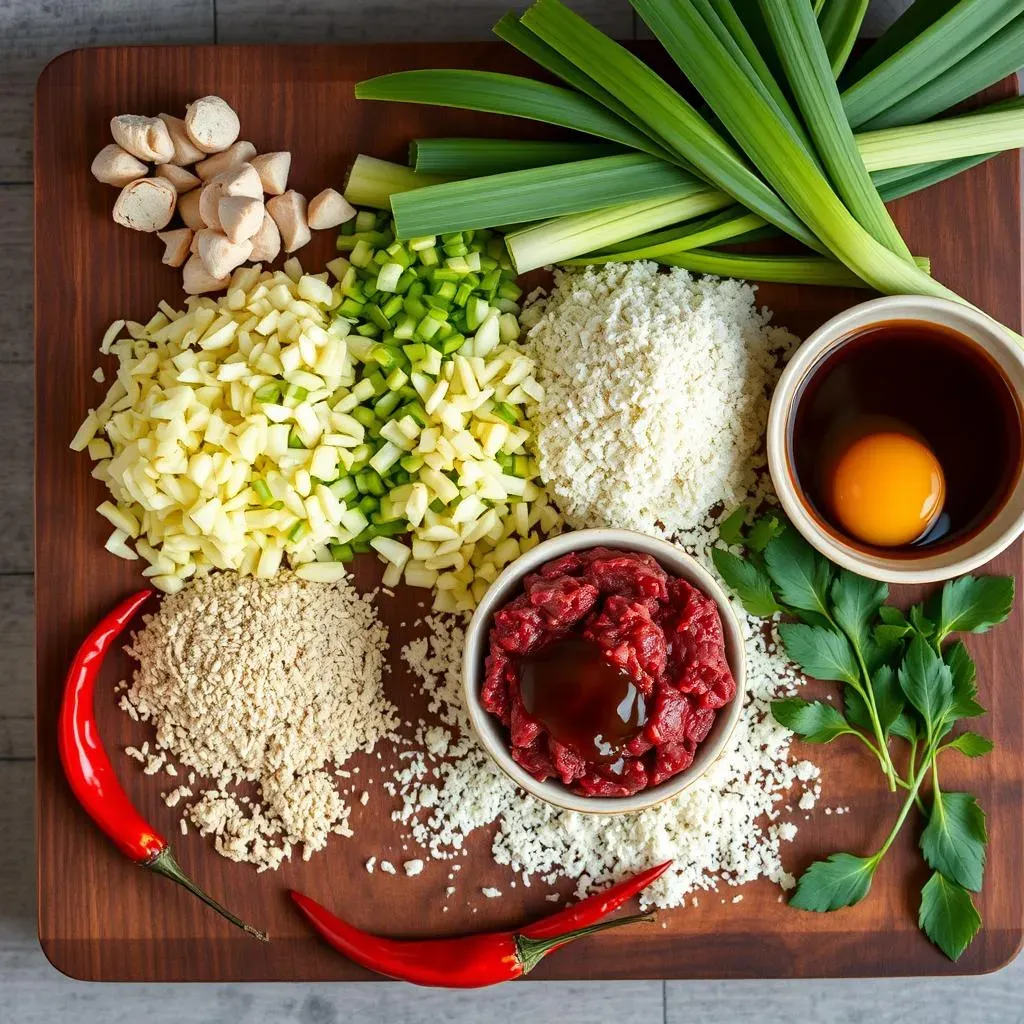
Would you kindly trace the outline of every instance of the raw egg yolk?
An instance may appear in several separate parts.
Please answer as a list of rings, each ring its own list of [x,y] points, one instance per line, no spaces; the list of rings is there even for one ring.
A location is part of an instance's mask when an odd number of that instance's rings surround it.
[[[891,547],[910,544],[925,534],[941,513],[945,498],[945,481],[941,466],[934,454],[925,444],[905,434],[897,432],[881,432],[865,436],[852,443],[841,455],[834,468],[831,484],[831,499],[834,513],[842,527],[856,538],[871,545]]]

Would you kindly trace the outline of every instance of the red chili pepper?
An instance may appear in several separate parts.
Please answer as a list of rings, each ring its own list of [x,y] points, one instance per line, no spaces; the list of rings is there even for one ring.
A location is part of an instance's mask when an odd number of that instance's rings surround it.
[[[607,921],[600,921],[659,877],[669,865],[668,861],[516,932],[493,932],[454,938],[419,940],[395,940],[367,933],[343,921],[303,894],[291,891],[292,898],[320,935],[335,949],[362,966],[394,979],[426,986],[453,988],[480,988],[512,980],[528,973],[549,953],[582,936],[636,922],[653,920],[650,916],[638,915]]]
[[[96,682],[106,654],[139,609],[155,591],[146,589],[125,600],[95,627],[79,649],[68,672],[58,724],[58,748],[67,779],[77,799],[85,810],[126,856],[143,866],[176,882],[244,931],[266,942],[266,935],[241,921],[195,885],[184,873],[175,860],[167,842],[136,810],[121,787],[100,738],[95,716],[95,694]]]

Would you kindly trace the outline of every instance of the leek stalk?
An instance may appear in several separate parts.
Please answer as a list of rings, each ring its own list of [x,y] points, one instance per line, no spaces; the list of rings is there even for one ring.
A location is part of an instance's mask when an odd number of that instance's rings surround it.
[[[761,0],[762,12],[801,112],[833,185],[852,215],[869,234],[892,252],[910,262],[911,254],[893,222],[870,177],[844,113],[823,38],[812,11],[805,0]]]
[[[681,198],[707,189],[707,185],[674,165],[642,153],[629,153],[440,184],[393,196],[392,206],[398,238],[408,238],[531,221],[590,211],[629,201]]]
[[[468,178],[588,159],[624,152],[618,145],[593,142],[574,142],[463,138],[429,138],[414,140],[410,145],[410,163],[416,172],[423,172],[453,178]]]
[[[840,264],[826,258],[811,256],[770,256],[727,253],[702,249],[666,255],[657,260],[664,265],[683,268],[691,272],[765,282],[867,288],[863,279]],[[918,272],[926,277],[929,267],[928,259],[915,260]]]
[[[352,205],[380,209],[390,209],[392,195],[441,183],[447,179],[439,176],[418,173],[403,165],[397,164],[360,154],[356,158],[349,173],[344,192],[345,199]]]
[[[421,103],[510,115],[539,121],[597,136],[640,151],[660,155],[663,151],[646,136],[590,98],[571,90],[521,77],[476,70],[440,69],[399,72],[356,83],[355,97],[363,99]]]
[[[827,0],[818,17],[821,37],[825,46],[834,78],[838,78],[846,64],[860,31],[870,0]]]
[[[592,212],[555,219],[507,235],[505,241],[516,271],[520,274],[551,264],[558,263],[647,231],[651,231],[697,217],[731,205],[730,198],[717,190],[708,190],[681,199],[634,202]]]
[[[898,104],[927,83],[935,79],[961,60],[972,49],[978,47],[1024,11],[1024,0],[962,0],[901,48],[843,92],[843,105],[850,124],[857,128]]]

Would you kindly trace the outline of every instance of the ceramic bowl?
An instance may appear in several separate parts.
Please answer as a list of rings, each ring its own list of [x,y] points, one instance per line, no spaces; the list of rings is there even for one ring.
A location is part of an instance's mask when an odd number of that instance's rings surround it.
[[[1024,390],[1024,350],[1005,329],[983,313],[950,300],[910,295],[880,298],[854,306],[826,323],[807,339],[788,364],[772,397],[767,434],[768,461],[773,484],[786,514],[805,539],[831,561],[867,578],[893,583],[936,583],[974,570],[995,557],[1024,532],[1024,479],[1018,466],[1016,482],[1003,506],[983,528],[952,547],[928,555],[927,550],[915,557],[893,557],[860,548],[814,514],[800,488],[792,462],[788,437],[803,385],[827,357],[850,336],[872,326],[894,321],[917,321],[952,330],[975,342],[997,365],[1017,397],[1018,409]]]
[[[486,592],[467,629],[463,666],[463,689],[469,716],[479,740],[501,770],[525,791],[563,809],[592,814],[624,814],[651,807],[684,791],[708,770],[725,748],[740,717],[745,693],[744,649],[743,636],[724,592],[712,576],[689,555],[667,542],[628,530],[592,529],[568,533],[543,542],[509,565]],[[493,614],[521,592],[523,578],[547,562],[571,551],[603,547],[652,555],[667,572],[691,583],[716,602],[722,622],[727,659],[738,689],[732,702],[719,711],[709,735],[699,746],[691,766],[665,782],[628,797],[589,797],[577,794],[556,780],[539,782],[511,758],[506,728],[479,703]]]

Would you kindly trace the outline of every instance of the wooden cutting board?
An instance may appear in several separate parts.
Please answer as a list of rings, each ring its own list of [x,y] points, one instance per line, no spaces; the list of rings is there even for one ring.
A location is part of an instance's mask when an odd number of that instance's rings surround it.
[[[223,860],[195,833],[174,843],[182,865],[216,897],[272,934],[266,946],[244,937],[181,890],[127,863],[78,808],[63,779],[56,752],[55,723],[65,670],[74,650],[98,617],[139,585],[138,568],[103,551],[108,525],[93,510],[106,494],[89,475],[89,461],[66,447],[85,412],[106,390],[91,380],[103,331],[115,318],[149,319],[159,299],[181,303],[180,274],[161,265],[159,241],[115,226],[109,214],[116,194],[89,176],[90,159],[109,139],[108,120],[120,112],[182,112],[186,101],[211,92],[222,95],[239,111],[245,137],[261,151],[286,148],[294,153],[291,184],[309,196],[328,184],[340,187],[348,164],[358,151],[402,161],[410,138],[434,135],[545,136],[540,126],[473,113],[355,102],[352,83],[373,75],[408,68],[446,65],[530,72],[524,63],[499,44],[352,47],[148,47],[73,51],[50,63],[39,81],[36,111],[36,533],[39,933],[44,952],[61,971],[81,979],[140,981],[361,979],[371,977],[315,940],[288,900],[287,889],[300,888],[361,926],[399,935],[450,934],[523,922],[551,910],[542,885],[525,888],[492,862],[486,834],[473,835],[448,912],[441,911],[449,866],[432,861],[417,879],[368,875],[362,865],[371,854],[399,863],[418,854],[403,850],[376,758],[360,762],[371,800],[353,811],[354,839],[334,839],[326,852],[266,874]],[[917,893],[927,875],[914,848],[917,826],[906,828],[861,906],[828,916],[788,910],[771,884],[749,885],[736,905],[732,888],[703,896],[699,908],[662,912],[658,926],[613,932],[562,951],[536,970],[535,978],[720,978],[901,975],[990,972],[1009,961],[1021,945],[1024,904],[1020,879],[1024,847],[1022,645],[1023,606],[1009,623],[969,644],[978,661],[983,701],[991,712],[980,726],[997,744],[993,755],[976,763],[948,757],[946,788],[969,788],[988,812],[991,843],[981,909],[986,927],[957,966],[946,960],[916,929]],[[895,218],[914,252],[930,255],[936,276],[1012,328],[1021,324],[1021,247],[1018,155],[1013,152],[895,206]],[[828,748],[794,749],[822,765],[823,800],[784,854],[790,871],[834,850],[874,850],[899,806],[858,744],[839,742]],[[116,749],[146,736],[115,708],[113,685],[131,671],[123,654],[105,672],[99,724],[130,797],[159,828],[177,837],[177,816],[158,797],[173,781],[145,775]],[[868,296],[860,291],[774,286],[758,293],[782,323],[803,337],[836,312]],[[422,592],[379,600],[379,613],[392,630],[392,651],[411,638]],[[407,718],[420,710],[414,683],[396,657],[388,690]],[[322,232],[300,256],[317,270],[332,250],[332,232]],[[1021,574],[1020,545],[994,562],[991,571]],[[378,572],[373,559],[363,559],[358,581],[370,584]],[[500,901],[481,897],[484,885],[504,890]],[[1017,91],[1009,79],[989,99]],[[843,816],[823,813],[825,806],[850,808]]]

